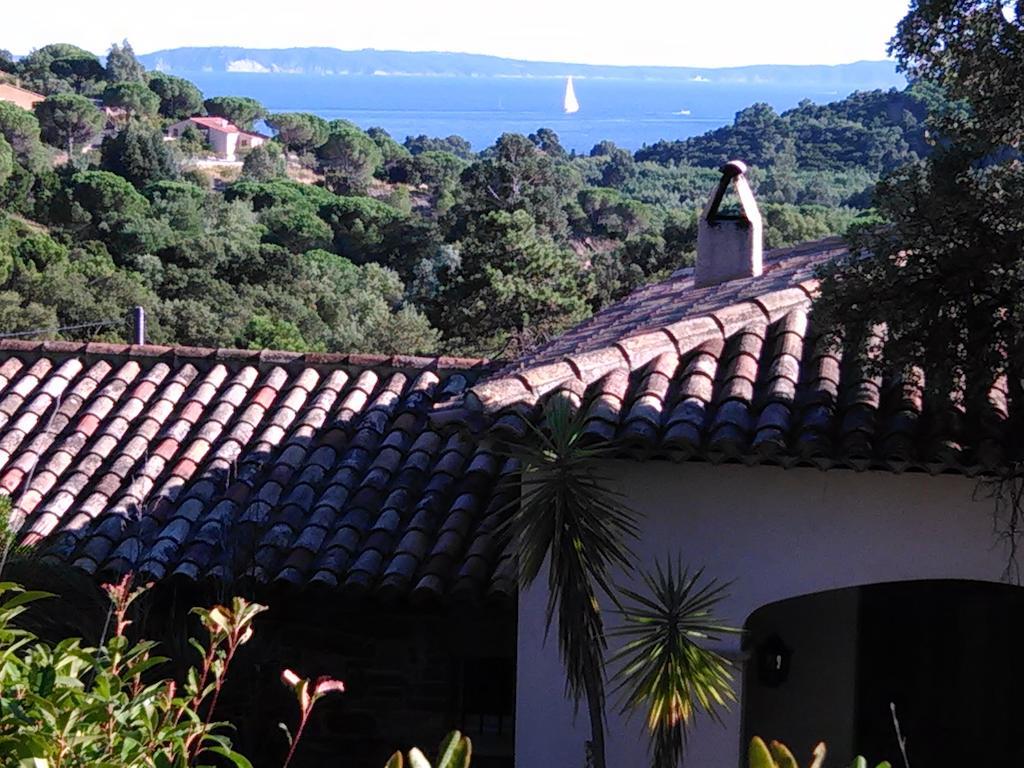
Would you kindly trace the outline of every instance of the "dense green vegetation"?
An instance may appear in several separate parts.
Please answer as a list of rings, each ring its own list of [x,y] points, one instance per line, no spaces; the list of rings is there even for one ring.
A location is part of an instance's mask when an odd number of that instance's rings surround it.
[[[996,524],[1010,554],[1005,578],[1019,582],[1020,524],[1024,498],[1020,458],[1024,391],[1024,121],[1024,3],[1009,4],[988,0],[919,0],[900,24],[891,44],[902,68],[911,75],[939,84],[954,101],[949,108],[932,111],[931,128],[944,138],[926,159],[904,166],[884,180],[877,192],[878,213],[888,227],[856,229],[852,234],[858,257],[833,265],[825,274],[823,298],[816,310],[824,323],[856,333],[886,321],[885,348],[870,356],[873,367],[904,372],[912,361],[916,369],[904,379],[939,408],[950,402],[978,423],[999,422],[1010,444],[1006,451],[990,455],[979,448],[979,460],[985,467],[1010,464],[988,495],[996,499]]]
[[[687,141],[661,142],[634,154],[603,141],[585,156],[567,152],[549,128],[526,136],[507,134],[478,154],[461,138],[408,137],[401,143],[380,129],[298,113],[270,114],[260,103],[241,97],[206,98],[186,79],[146,72],[127,43],[113,47],[105,67],[94,55],[68,44],[49,45],[2,67],[10,76],[48,96],[32,114],[0,102],[0,333],[126,340],[129,308],[139,303],[149,310],[151,342],[342,351],[508,354],[538,343],[634,288],[693,262],[698,211],[717,179],[716,165],[730,156],[748,160],[764,209],[768,248],[844,231],[869,202],[879,174],[929,149],[922,122],[938,98],[928,89],[862,93],[823,107],[807,102],[780,116],[764,104],[739,112],[733,125]],[[277,134],[273,142],[250,153],[240,168],[211,170],[201,162],[208,153],[201,133],[190,129],[176,142],[163,141],[162,130],[174,120],[200,112],[223,116],[248,129],[265,119]]]

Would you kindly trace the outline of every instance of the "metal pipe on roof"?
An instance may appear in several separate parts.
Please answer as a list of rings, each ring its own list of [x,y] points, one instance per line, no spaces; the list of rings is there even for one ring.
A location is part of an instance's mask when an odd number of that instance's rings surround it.
[[[146,334],[146,320],[144,307],[140,306],[135,306],[133,310],[133,343],[137,345],[144,345]]]

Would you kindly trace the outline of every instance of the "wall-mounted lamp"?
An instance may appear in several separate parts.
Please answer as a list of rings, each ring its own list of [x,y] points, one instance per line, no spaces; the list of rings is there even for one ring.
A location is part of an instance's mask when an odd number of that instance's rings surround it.
[[[779,687],[788,678],[793,650],[786,645],[778,634],[773,634],[758,645],[756,652],[757,673],[759,682],[766,687]]]

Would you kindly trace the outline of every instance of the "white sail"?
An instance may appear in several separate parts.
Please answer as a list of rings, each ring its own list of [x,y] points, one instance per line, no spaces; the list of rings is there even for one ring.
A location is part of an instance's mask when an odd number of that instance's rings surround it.
[[[580,106],[575,94],[572,76],[567,77],[563,108],[566,114],[571,114],[575,113],[579,110]]]

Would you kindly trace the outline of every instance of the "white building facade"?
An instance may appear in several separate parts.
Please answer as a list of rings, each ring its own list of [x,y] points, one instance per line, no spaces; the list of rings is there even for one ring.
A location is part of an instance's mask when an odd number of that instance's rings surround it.
[[[682,562],[730,585],[720,616],[727,623],[741,628],[754,611],[775,601],[839,588],[894,581],[951,578],[1000,582],[1007,553],[994,534],[992,500],[974,500],[977,481],[963,477],[805,469],[688,463],[614,461],[601,468],[614,478],[627,503],[643,516],[642,535],[634,548],[643,567],[679,554]],[[564,675],[553,634],[545,643],[544,616],[546,593],[541,585],[519,595],[516,761],[517,767],[581,766],[590,725],[584,708],[577,716],[564,697]],[[723,726],[698,715],[687,746],[685,764],[705,768],[737,768],[745,748],[741,732],[743,666],[753,663],[734,637],[715,647],[736,662],[736,700]],[[608,706],[607,766],[649,765],[642,713],[629,718],[619,714],[617,697],[611,693]],[[833,668],[808,694],[803,717],[821,717],[821,739],[835,708],[847,703],[827,700],[828,693],[842,686],[829,676],[842,674]],[[834,765],[845,765],[858,745],[833,743]],[[824,624],[820,631],[852,638],[853,629]],[[803,761],[814,744],[792,744]],[[793,659],[794,672],[803,661],[798,648]]]

